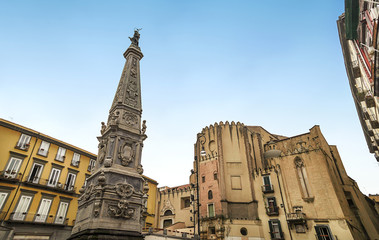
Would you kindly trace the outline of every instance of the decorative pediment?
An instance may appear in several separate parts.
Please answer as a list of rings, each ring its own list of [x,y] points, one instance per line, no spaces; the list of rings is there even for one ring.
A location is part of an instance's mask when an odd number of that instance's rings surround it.
[[[170,210],[173,213],[171,214],[175,214],[175,210],[171,202],[170,203],[170,199],[169,201],[168,199],[164,201],[164,205],[162,209],[161,210],[161,216],[163,216],[164,215],[166,211]]]

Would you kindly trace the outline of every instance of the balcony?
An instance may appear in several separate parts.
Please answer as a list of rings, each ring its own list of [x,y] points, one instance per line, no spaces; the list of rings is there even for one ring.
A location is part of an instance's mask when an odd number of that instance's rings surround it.
[[[268,216],[278,216],[279,214],[279,210],[278,206],[269,206],[271,207],[266,207],[266,212]]]
[[[33,213],[29,213],[23,212],[25,213],[12,212],[7,220],[7,221],[14,222],[26,223],[47,224],[52,224],[66,226],[68,223],[69,219],[61,216],[51,215],[44,215]]]
[[[46,188],[46,189],[58,191],[72,194],[76,192],[76,188],[77,187],[66,184],[62,184],[59,182],[51,183],[48,179],[44,179],[35,177],[34,178],[26,180],[25,183],[28,184],[38,187]]]
[[[305,213],[300,212],[296,212],[294,213],[288,213],[287,216],[287,222],[289,226],[291,229],[295,228],[297,234],[298,233],[305,233],[308,228],[307,223],[306,217]]]
[[[262,187],[262,192],[265,193],[273,193],[274,191],[273,185],[271,184],[267,184],[260,187]]]
[[[370,118],[370,123],[373,129],[375,129],[379,128],[379,123],[375,114],[371,114],[369,120]]]
[[[361,75],[361,73],[358,60],[354,60],[356,61],[352,61],[353,71],[354,78],[359,78]]]
[[[302,222],[306,221],[305,219],[305,215],[306,217],[305,213],[301,213],[302,212],[298,213],[288,213],[287,216],[287,221],[293,223],[304,223]]]
[[[21,173],[17,173],[13,171],[14,172],[6,171],[0,171],[0,179],[2,180],[19,181],[21,180],[22,175]]]
[[[369,108],[375,107],[375,100],[373,96],[371,95],[366,95],[365,99],[366,103],[366,106]]]

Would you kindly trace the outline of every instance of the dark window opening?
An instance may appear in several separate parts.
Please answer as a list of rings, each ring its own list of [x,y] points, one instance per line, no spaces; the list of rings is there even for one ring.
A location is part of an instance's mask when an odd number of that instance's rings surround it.
[[[248,235],[247,234],[247,229],[243,227],[243,228],[240,229],[240,233],[244,236]]]
[[[168,220],[164,220],[163,223],[163,228],[166,228],[172,225],[172,219],[166,219]]]
[[[202,181],[204,184],[205,180],[205,176],[202,176]]]
[[[208,198],[209,200],[213,199],[213,195],[212,190],[209,190],[208,193]]]
[[[318,225],[320,226],[315,226],[316,233],[317,235],[317,239],[320,240],[331,240],[333,239],[331,233],[331,232],[328,226],[326,225]]]
[[[216,234],[215,227],[209,227],[209,233],[212,234]]]
[[[168,216],[173,215],[172,211],[171,210],[167,210],[164,212],[164,216]]]

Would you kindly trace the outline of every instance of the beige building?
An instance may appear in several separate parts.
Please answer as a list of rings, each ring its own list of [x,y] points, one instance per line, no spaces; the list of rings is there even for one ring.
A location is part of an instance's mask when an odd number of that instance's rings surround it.
[[[195,155],[199,157],[198,170],[194,162],[194,168],[199,174],[201,239],[247,239],[251,240],[260,239],[315,239],[358,239],[379,239],[379,218],[371,200],[361,193],[355,181],[348,176],[344,168],[336,146],[328,144],[317,125],[311,128],[309,132],[296,136],[288,137],[272,134],[261,127],[249,126],[239,123],[225,123],[220,122],[203,129],[195,146]],[[200,157],[200,152],[203,147],[206,152],[206,156]],[[196,176],[192,176],[192,182]]]
[[[168,188],[170,187],[161,187],[159,190],[159,194],[158,198],[157,207],[158,212],[156,213],[157,219],[157,225],[159,229],[168,228],[174,230],[179,229],[183,232],[193,233],[193,219],[191,199],[192,188],[189,183],[184,185]]]

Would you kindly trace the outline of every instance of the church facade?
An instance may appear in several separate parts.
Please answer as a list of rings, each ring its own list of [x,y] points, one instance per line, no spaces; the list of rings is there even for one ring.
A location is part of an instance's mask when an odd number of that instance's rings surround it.
[[[194,173],[198,172],[200,211],[200,239],[315,239],[351,239],[379,239],[379,218],[374,206],[374,202],[361,193],[355,181],[348,176],[343,165],[336,146],[328,144],[317,125],[311,128],[309,132],[294,137],[286,137],[270,133],[260,126],[246,126],[240,123],[219,122],[204,128],[200,134],[206,140],[195,143],[195,154],[199,156],[202,149],[206,151],[206,156],[198,157],[198,163],[194,162]],[[196,175],[192,175],[192,183],[196,186]]]

